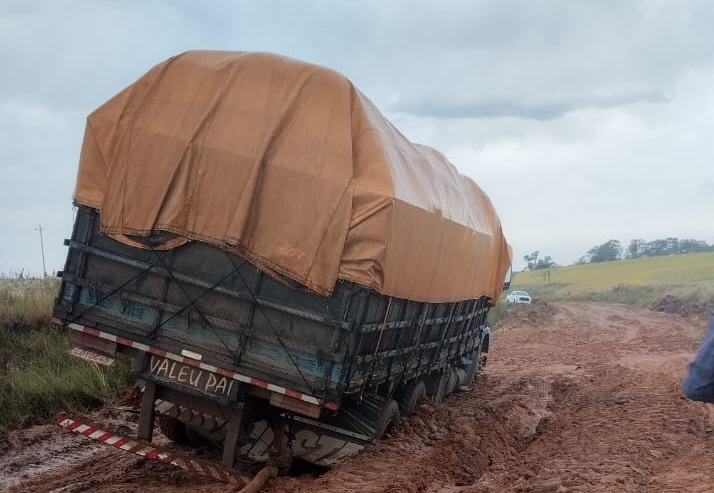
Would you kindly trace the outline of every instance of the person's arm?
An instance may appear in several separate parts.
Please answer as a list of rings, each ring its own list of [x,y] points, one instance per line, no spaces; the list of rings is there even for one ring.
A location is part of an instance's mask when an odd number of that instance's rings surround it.
[[[705,336],[696,353],[695,358],[689,365],[687,373],[682,383],[682,390],[687,397],[692,400],[706,402],[714,403],[714,315],[710,319]]]

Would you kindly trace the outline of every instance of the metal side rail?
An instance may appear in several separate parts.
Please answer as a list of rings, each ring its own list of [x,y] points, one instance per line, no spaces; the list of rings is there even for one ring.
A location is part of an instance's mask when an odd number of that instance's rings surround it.
[[[240,484],[242,488],[249,482],[251,478],[241,475],[236,471],[229,470],[209,463],[184,456],[172,452],[164,451],[148,443],[121,436],[81,422],[61,414],[56,417],[56,422],[66,429],[114,447],[149,459],[171,464],[186,470],[192,473],[202,475],[225,483]]]

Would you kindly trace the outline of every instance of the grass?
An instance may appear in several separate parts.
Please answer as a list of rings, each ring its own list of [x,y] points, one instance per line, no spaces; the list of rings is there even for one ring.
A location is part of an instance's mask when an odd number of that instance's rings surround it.
[[[0,279],[0,432],[45,422],[61,411],[85,411],[120,393],[129,384],[129,368],[125,362],[119,361],[111,368],[83,361],[68,354],[71,344],[67,330],[51,326],[50,320],[52,301],[59,288],[58,279]]]
[[[646,258],[570,266],[551,269],[517,273],[513,278],[511,288],[529,291],[533,297],[549,301],[570,299],[604,301],[634,304],[649,304],[668,296],[692,305],[714,308],[714,252]]]
[[[14,279],[0,278],[0,322],[1,326],[28,327],[49,322],[53,301],[59,289],[59,279],[55,278],[27,279]]]
[[[500,321],[507,317],[507,310],[504,302],[499,302],[493,307],[489,311],[487,315],[487,324],[489,327],[493,327],[497,326]],[[502,297],[502,300],[505,299],[505,293]]]

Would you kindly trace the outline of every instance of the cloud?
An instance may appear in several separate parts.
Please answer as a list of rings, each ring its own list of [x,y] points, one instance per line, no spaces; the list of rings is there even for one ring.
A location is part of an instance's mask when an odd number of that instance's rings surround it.
[[[572,111],[590,108],[610,108],[640,103],[665,103],[669,100],[664,94],[652,93],[641,93],[643,94],[623,95],[606,98],[596,96],[589,99],[578,99],[574,98],[568,101],[554,101],[531,104],[520,104],[514,101],[452,102],[439,102],[430,100],[418,102],[400,102],[389,104],[385,110],[400,113],[405,113],[422,117],[430,116],[446,119],[511,117],[544,121],[559,118]]]
[[[0,242],[0,273],[26,267],[39,272],[37,223],[47,226],[45,242],[52,271],[63,267],[62,239],[71,233],[71,196],[86,115],[160,61],[188,49],[268,50],[330,67],[349,77],[410,139],[436,147],[486,190],[498,209],[517,258],[536,249],[564,264],[573,261],[594,245],[612,238],[696,237],[712,242],[711,219],[714,215],[714,144],[709,134],[714,117],[714,3],[695,0],[668,2],[606,0],[595,2],[508,0],[489,1],[427,0],[421,2],[368,0],[335,2],[326,0],[218,2],[214,1],[6,0],[0,4],[0,178],[6,189],[0,196],[0,230],[13,241]]]
[[[404,9],[401,21],[393,26],[366,26],[363,37],[365,48],[345,61],[347,73],[356,73],[360,87],[370,96],[385,104],[388,111],[446,118],[484,117],[488,118],[510,116],[543,120],[556,118],[570,111],[589,107],[604,108],[642,102],[665,102],[683,74],[691,68],[709,65],[714,55],[714,35],[707,26],[714,18],[714,6],[701,2],[677,4],[642,2],[600,2],[593,4],[573,2],[549,2],[547,9],[533,2],[477,2],[469,6],[460,2],[447,2],[448,8],[429,3],[417,13]]]

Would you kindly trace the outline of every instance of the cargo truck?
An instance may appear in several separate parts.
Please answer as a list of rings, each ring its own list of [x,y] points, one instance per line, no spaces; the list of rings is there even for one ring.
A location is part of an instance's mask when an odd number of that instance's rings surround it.
[[[53,319],[72,330],[76,356],[110,365],[119,353],[130,356],[143,391],[137,438],[150,442],[156,421],[171,439],[201,437],[222,446],[222,465],[230,469],[240,457],[287,467],[294,457],[327,467],[352,456],[413,412],[425,397],[438,402],[457,388],[471,386],[491,339],[485,316],[498,299],[510,265],[510,251],[494,208],[486,194],[435,150],[409,142],[344,76],[322,67],[266,53],[189,51],[159,64],[88,116],[75,191],[76,217]]]

